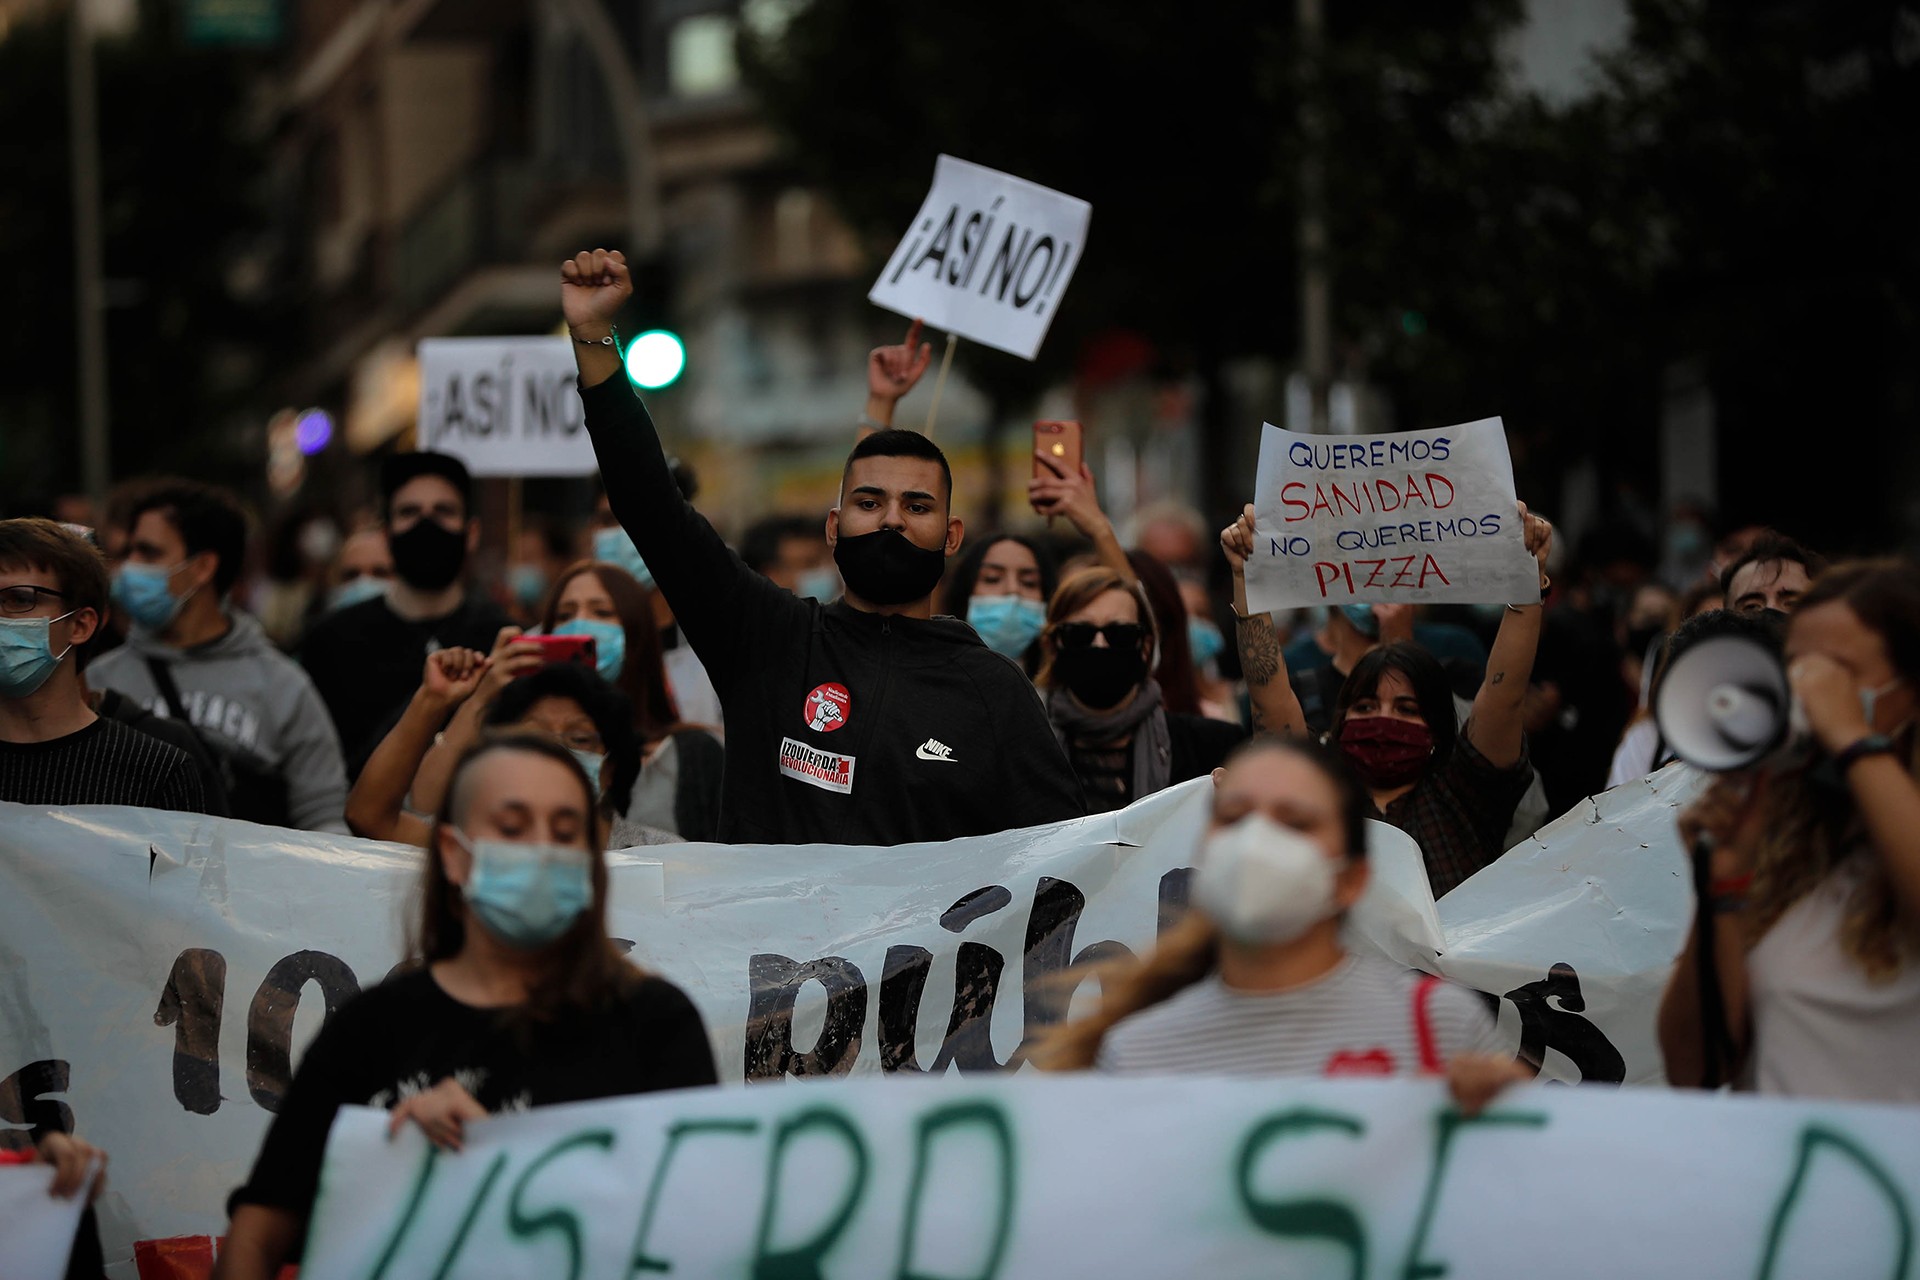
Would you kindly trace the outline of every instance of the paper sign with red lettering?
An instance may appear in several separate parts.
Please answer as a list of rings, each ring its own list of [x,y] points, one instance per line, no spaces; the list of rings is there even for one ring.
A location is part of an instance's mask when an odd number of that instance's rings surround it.
[[[938,158],[932,189],[868,295],[871,301],[906,316],[922,318],[931,326],[1030,360],[1035,357],[1085,247],[1090,216],[1088,202],[945,154]]]
[[[1500,418],[1490,418],[1452,427],[1370,436],[1326,436],[1264,426],[1256,483],[1256,532],[1245,574],[1249,607],[1259,612],[1303,606],[1357,603],[1527,603],[1539,600],[1539,570],[1524,544],[1507,444]]]

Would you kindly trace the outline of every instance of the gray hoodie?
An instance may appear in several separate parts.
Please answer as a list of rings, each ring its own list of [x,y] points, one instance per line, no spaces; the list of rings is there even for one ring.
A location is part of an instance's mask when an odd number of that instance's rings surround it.
[[[340,741],[327,711],[305,670],[270,644],[257,620],[242,611],[229,609],[230,630],[219,639],[189,650],[176,649],[141,627],[133,627],[125,645],[91,662],[85,672],[90,685],[119,691],[162,718],[170,715],[166,700],[153,679],[146,660],[150,655],[170,663],[174,682],[197,731],[224,750],[244,755],[279,774],[286,782],[293,828],[346,834],[344,813],[347,785]]]

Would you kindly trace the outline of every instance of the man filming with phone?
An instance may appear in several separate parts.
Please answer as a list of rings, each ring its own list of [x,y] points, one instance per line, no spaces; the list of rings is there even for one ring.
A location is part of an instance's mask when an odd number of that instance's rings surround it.
[[[676,489],[652,421],[625,378],[612,322],[633,291],[623,254],[596,249],[562,264],[562,302],[579,369],[585,416],[614,511],[650,567],[721,697],[729,735],[720,839],[729,842],[886,844],[942,840],[1058,821],[1084,812],[1079,786],[1021,669],[987,648],[964,622],[932,616],[932,597],[965,532],[951,512],[952,479],[945,457],[929,438],[911,432],[880,429],[854,446],[843,473],[840,503],[826,517],[825,532],[846,589],[831,605],[796,597],[747,568]]]

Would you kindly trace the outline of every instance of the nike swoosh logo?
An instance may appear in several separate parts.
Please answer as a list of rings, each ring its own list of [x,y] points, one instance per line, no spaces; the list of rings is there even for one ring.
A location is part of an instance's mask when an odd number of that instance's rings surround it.
[[[932,753],[923,746],[916,749],[916,755],[918,759],[933,761],[955,762],[952,756],[944,756]]]

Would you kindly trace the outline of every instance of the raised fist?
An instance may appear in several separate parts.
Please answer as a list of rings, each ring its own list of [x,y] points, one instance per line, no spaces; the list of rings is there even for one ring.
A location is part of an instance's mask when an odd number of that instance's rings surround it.
[[[577,331],[609,329],[621,308],[632,295],[632,282],[623,252],[598,249],[579,253],[561,266],[563,312],[569,328]]]

